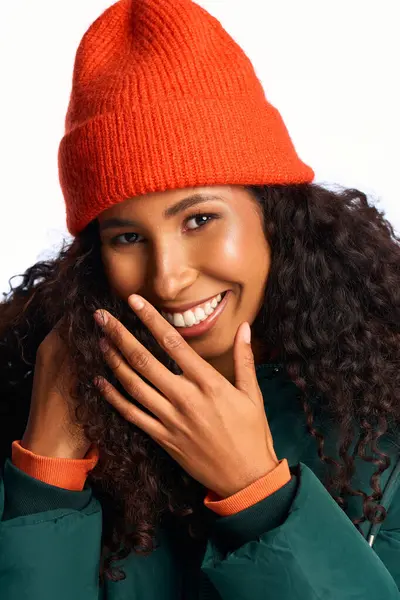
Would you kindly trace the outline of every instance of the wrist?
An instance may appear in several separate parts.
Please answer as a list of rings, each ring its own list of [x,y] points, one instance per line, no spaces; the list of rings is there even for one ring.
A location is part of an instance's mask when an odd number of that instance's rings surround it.
[[[38,439],[33,438],[28,435],[24,435],[20,442],[20,446],[36,455],[44,457],[54,458],[83,459],[87,453],[90,447],[91,443],[86,443],[80,446],[74,446],[63,443],[38,438]]]
[[[247,488],[260,479],[266,476],[277,468],[280,464],[277,459],[270,462],[267,467],[265,465],[256,470],[253,469],[252,473],[242,477],[226,485],[217,485],[211,490],[220,497],[220,501],[228,498]]]

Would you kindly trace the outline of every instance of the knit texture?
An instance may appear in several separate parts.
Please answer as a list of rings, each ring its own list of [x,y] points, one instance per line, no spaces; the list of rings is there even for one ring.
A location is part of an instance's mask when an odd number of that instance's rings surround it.
[[[204,501],[204,505],[221,516],[228,516],[244,510],[271,495],[286,485],[291,479],[291,475],[287,459],[282,459],[276,467],[266,475],[257,480],[245,488],[227,498],[222,499],[214,492],[209,490],[207,495]]]
[[[96,465],[99,458],[99,453],[96,446],[92,445],[84,459],[74,459],[47,457],[40,456],[28,450],[21,446],[20,440],[15,440],[12,444],[12,464],[31,477],[53,486],[73,491],[83,491],[88,474]],[[219,515],[224,516],[235,514],[259,502],[285,486],[290,481],[291,476],[287,460],[283,459],[276,468],[246,488],[223,500],[210,489],[204,501],[205,506]]]
[[[15,466],[28,475],[45,483],[55,486],[73,491],[82,491],[84,487],[89,471],[95,467],[98,461],[99,456],[97,447],[92,445],[84,459],[77,459],[61,458],[42,456],[36,454],[21,446],[21,440],[15,440],[12,444],[12,461]]]
[[[311,182],[314,177],[314,171],[299,159],[280,114],[267,100],[262,86],[248,57],[217,20],[192,0],[120,0],[104,12],[91,26],[83,37],[76,54],[71,95],[65,125],[65,134],[59,147],[59,175],[66,206],[68,231],[75,236],[104,210],[128,198],[149,193],[189,187],[219,185],[260,185]]]

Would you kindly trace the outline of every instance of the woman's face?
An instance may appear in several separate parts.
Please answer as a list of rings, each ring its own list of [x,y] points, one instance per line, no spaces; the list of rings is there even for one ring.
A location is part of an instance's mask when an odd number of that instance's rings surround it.
[[[176,327],[195,351],[231,379],[234,339],[238,328],[245,320],[252,324],[262,304],[270,263],[270,249],[263,232],[261,211],[250,193],[241,186],[213,186],[180,189],[134,197],[105,210],[98,218],[102,247],[102,260],[109,283],[119,297],[125,301],[133,293],[139,293],[161,312],[172,312],[186,304],[199,304],[206,309],[205,301],[230,290],[220,306],[202,325],[204,332],[197,334],[196,329]],[[184,201],[187,206],[174,207]]]

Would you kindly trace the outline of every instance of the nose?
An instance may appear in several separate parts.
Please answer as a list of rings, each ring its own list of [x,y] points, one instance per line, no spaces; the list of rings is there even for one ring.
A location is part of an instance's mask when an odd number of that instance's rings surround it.
[[[182,292],[185,288],[189,288],[195,281],[198,275],[198,269],[192,263],[182,242],[177,241],[177,243],[169,243],[159,248],[154,250],[154,255],[148,275],[148,283],[153,295],[159,299],[160,303],[167,303],[176,299],[182,296]]]

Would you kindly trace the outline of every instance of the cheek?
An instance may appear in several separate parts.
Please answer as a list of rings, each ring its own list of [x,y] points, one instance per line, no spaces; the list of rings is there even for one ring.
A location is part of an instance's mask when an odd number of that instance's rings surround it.
[[[263,232],[258,223],[249,223],[249,227],[241,228],[226,238],[223,249],[223,254],[232,279],[243,286],[243,295],[241,303],[241,307],[246,314],[246,318],[253,320],[260,309],[264,299],[266,285],[270,269],[271,259],[271,253],[269,244],[266,240]],[[248,231],[252,231],[250,236]]]
[[[269,271],[270,263],[270,249],[262,231],[260,231],[255,226],[247,228],[240,227],[227,230],[226,235],[221,237],[209,251],[212,256],[218,257],[217,264],[225,270],[225,278],[230,275],[230,279],[239,283],[256,285],[255,289],[260,287],[263,288]],[[250,235],[248,231],[254,232]]]
[[[240,274],[242,268],[249,259],[249,244],[240,228],[232,226],[225,230],[223,234],[215,238],[207,249],[207,255],[219,258],[214,264],[221,266],[226,270],[232,271],[238,275]],[[235,277],[231,278],[234,282]]]
[[[110,285],[116,292],[119,295],[123,298],[132,293],[132,290],[136,291],[140,288],[143,275],[141,268],[137,263],[133,264],[132,258],[121,254],[117,255],[107,251],[102,253],[102,260],[105,274]]]

